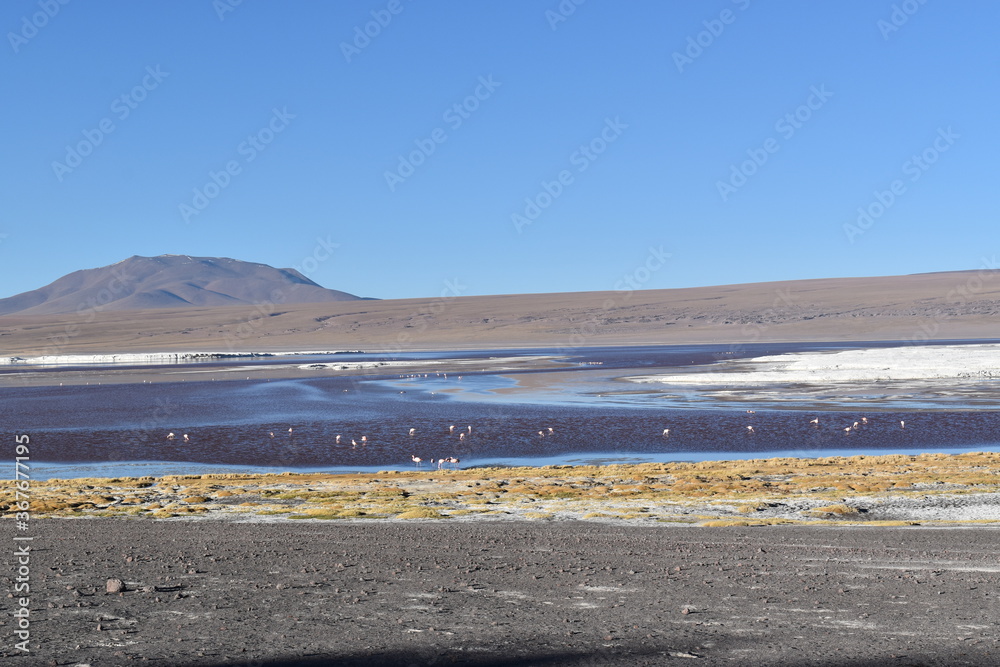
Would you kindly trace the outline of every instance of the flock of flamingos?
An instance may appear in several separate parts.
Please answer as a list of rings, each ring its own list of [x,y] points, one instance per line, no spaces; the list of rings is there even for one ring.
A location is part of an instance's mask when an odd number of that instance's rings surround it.
[[[453,457],[431,458],[427,459],[428,463],[432,465],[436,464],[439,470],[450,465],[457,469],[462,460]],[[868,417],[861,417],[860,421],[854,421],[852,425],[842,428],[846,436],[869,424]],[[465,440],[467,436],[471,436],[473,429],[469,424],[466,428],[459,430],[457,434],[460,442]],[[359,441],[353,438],[350,440],[352,448],[367,445],[368,437],[362,434]],[[540,430],[536,434],[541,438],[554,435],[555,431],[551,426]],[[409,459],[419,468],[426,460],[412,453]],[[820,421],[818,417],[808,421],[815,428],[819,428]],[[335,436],[335,444],[347,444],[343,440],[343,436],[339,434]],[[671,433],[671,428],[663,428],[662,437],[668,438]],[[183,442],[188,443],[192,442],[188,433],[182,434]],[[756,433],[753,425],[746,425],[747,434]],[[451,435],[455,435],[456,425],[450,425],[447,432]],[[171,432],[166,435],[167,440],[172,441],[176,438],[176,434]],[[412,437],[416,435],[416,428],[409,428],[408,435]],[[287,432],[290,437],[293,433],[294,427],[289,427]],[[905,420],[899,420],[900,428],[905,428]],[[746,410],[747,414],[751,415],[755,414],[755,410]],[[272,431],[268,433],[270,438],[274,438],[276,434]]]

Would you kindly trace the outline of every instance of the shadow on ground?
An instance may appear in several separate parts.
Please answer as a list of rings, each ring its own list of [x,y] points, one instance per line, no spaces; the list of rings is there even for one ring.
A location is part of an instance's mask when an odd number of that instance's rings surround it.
[[[713,656],[667,647],[637,650],[625,648],[593,651],[557,651],[508,656],[486,655],[475,656],[459,651],[443,652],[432,655],[428,652],[395,651],[356,655],[298,657],[280,657],[263,660],[218,662],[207,665],[201,662],[189,664],[204,667],[372,667],[378,666],[423,667],[461,666],[476,667],[596,667],[624,665],[672,665],[689,663],[693,666],[716,664],[740,664],[764,667],[794,667],[806,665],[816,667],[924,667],[965,664],[972,665],[1000,664],[1000,657],[992,662],[982,662],[984,656],[972,657],[956,660],[951,657],[879,656],[868,659],[806,657],[801,655],[789,655],[772,646],[760,645],[760,652],[741,652],[740,656],[731,655],[717,646],[712,649]]]

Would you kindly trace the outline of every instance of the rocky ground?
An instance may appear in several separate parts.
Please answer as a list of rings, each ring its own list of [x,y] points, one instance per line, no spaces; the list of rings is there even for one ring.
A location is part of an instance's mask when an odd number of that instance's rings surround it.
[[[22,657],[13,647],[14,622],[9,613],[2,616],[4,665],[64,665],[279,666],[290,665],[774,665],[1000,665],[1000,533],[996,527],[830,527],[783,526],[714,528],[668,525],[643,526],[589,522],[283,521],[279,523],[98,518],[35,520],[31,560],[31,654]]]

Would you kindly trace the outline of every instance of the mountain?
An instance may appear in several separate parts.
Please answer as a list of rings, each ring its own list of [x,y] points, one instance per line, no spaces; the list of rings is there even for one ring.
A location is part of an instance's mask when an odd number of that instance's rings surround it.
[[[109,266],[72,272],[41,288],[0,300],[0,316],[15,313],[27,315],[70,314],[99,307],[103,311],[190,307],[207,307],[269,303],[292,304],[360,300],[358,296],[322,287],[293,269],[277,269],[267,265],[226,258],[161,255],[154,257],[134,256]]]

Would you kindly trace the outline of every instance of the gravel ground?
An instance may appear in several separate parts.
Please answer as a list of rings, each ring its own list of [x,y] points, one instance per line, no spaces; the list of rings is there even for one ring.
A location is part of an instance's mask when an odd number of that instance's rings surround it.
[[[282,665],[744,665],[1000,665],[1000,539],[995,527],[804,527],[715,528],[578,522],[261,522],[103,519],[37,519],[31,557],[31,654],[22,657],[14,647],[14,618],[3,614],[3,664],[32,665]],[[109,579],[124,583],[122,592],[107,592]],[[12,567],[5,575],[8,592],[14,587]]]

